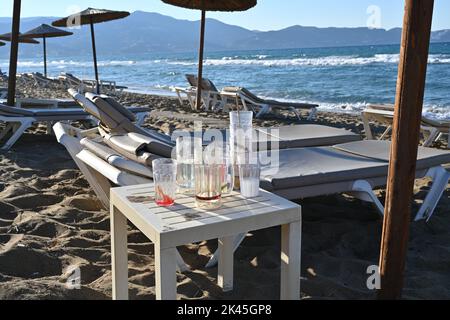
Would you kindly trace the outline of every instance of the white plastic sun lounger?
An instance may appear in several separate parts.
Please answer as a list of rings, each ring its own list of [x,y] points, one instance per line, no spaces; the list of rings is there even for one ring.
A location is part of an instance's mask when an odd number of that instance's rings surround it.
[[[272,109],[282,109],[289,110],[294,113],[297,118],[301,121],[301,115],[297,109],[307,109],[310,113],[306,120],[313,120],[316,116],[319,105],[306,103],[284,102],[273,100],[263,99],[257,96],[247,89],[242,87],[225,87],[221,93],[223,99],[229,98],[236,100],[236,108],[239,108],[241,103],[245,110],[246,110],[255,112],[257,119],[271,112]]]
[[[80,108],[50,109],[27,109],[5,106],[7,105],[0,104],[0,121],[6,124],[5,128],[0,133],[0,142],[10,134],[9,138],[6,141],[1,147],[1,150],[9,150],[23,134],[28,129],[37,123],[46,123],[48,127],[48,133],[51,133],[51,126],[55,123],[61,121],[79,121],[88,120],[97,123],[97,120],[88,113]],[[142,122],[148,114],[149,110],[148,108],[132,108],[128,109],[130,113],[136,113],[136,117]]]
[[[202,78],[202,98],[203,106],[206,111],[210,110],[214,111],[223,108],[222,98],[219,91],[212,81],[207,78]],[[196,99],[198,83],[198,79],[197,76],[190,74],[185,74],[186,78],[190,86],[186,88],[175,87],[175,91],[179,100],[180,104],[183,106],[184,96],[193,110],[197,109],[196,108]]]
[[[298,125],[294,126],[287,126],[275,128],[257,128],[256,131],[258,140],[257,143],[259,150],[265,150],[268,146],[268,141],[276,141],[278,146],[271,146],[280,149],[330,145],[362,140],[361,136],[344,129],[318,125]],[[69,92],[75,100],[83,107],[85,111],[97,118],[109,131],[114,131],[119,126],[123,133],[138,133],[149,136],[174,148],[175,144],[169,136],[159,133],[153,130],[146,129],[139,127],[140,121],[133,123],[134,119],[129,115],[120,113],[121,107],[115,100],[105,96],[99,96],[88,93],[84,96],[74,90],[69,90]]]
[[[21,109],[4,105],[0,105],[0,122],[4,122],[6,125],[4,129],[0,132],[0,141],[7,137],[11,132],[11,135],[1,147],[1,150],[8,150],[13,146],[26,130],[36,123],[45,123],[50,126],[53,123],[60,121],[67,121],[94,120],[91,116],[79,108],[75,109],[60,109],[56,110],[52,109]]]
[[[380,123],[387,125],[387,128],[379,139],[382,140],[386,139],[391,132],[394,115],[394,105],[368,105],[366,109],[360,114],[364,125],[367,139],[374,140],[374,135],[370,123],[374,120]],[[440,121],[429,119],[425,117],[422,117],[421,129],[426,139],[422,146],[428,147],[446,135],[448,136],[448,148],[450,148],[450,121]]]
[[[390,143],[385,141],[369,141],[368,140],[326,147],[280,150],[280,171],[274,175],[270,167],[263,168],[261,178],[261,188],[291,200],[295,200],[326,195],[344,193],[349,194],[357,198],[374,204],[380,215],[384,215],[384,207],[375,194],[374,188],[386,186],[389,163]],[[415,221],[431,219],[437,205],[448,185],[450,177],[450,172],[442,166],[450,162],[450,152],[420,147],[417,162],[416,178],[431,177],[433,181],[433,185],[416,215]],[[213,267],[218,262],[218,252],[215,252],[206,267]],[[235,251],[245,238],[245,233],[235,238]]]
[[[375,195],[374,188],[385,186],[387,178],[390,143],[385,141],[362,141],[327,147],[289,149],[280,151],[280,170],[275,174],[270,166],[262,169],[261,187],[271,192],[292,200],[342,193],[350,194],[362,200],[373,203],[381,216],[384,211],[383,205]],[[102,201],[107,205],[108,201],[109,187],[108,181],[116,185],[127,185],[143,183],[151,182],[151,173],[146,174],[140,166],[120,163],[124,159],[114,151],[105,154],[98,151],[94,153],[81,145],[82,131],[61,123],[55,125],[54,129],[60,142],[66,147]],[[450,178],[450,173],[442,166],[450,161],[450,152],[420,147],[417,165],[417,179],[428,176],[433,179],[433,185],[419,211],[416,216],[416,220],[430,219],[442,195],[446,189]],[[242,235],[236,238],[236,249],[246,235]],[[218,259],[215,254],[207,266],[213,266]],[[95,140],[98,135],[94,135],[90,138]]]
[[[91,137],[93,139],[98,138],[98,130],[83,131],[64,123],[56,123],[54,126],[54,132],[59,143],[65,146],[67,150],[105,207],[109,208],[110,189],[115,186],[125,186],[143,184],[151,182],[152,173],[148,168],[131,161],[118,154],[113,150],[105,146],[99,144],[93,148],[90,146],[91,150],[95,150],[95,153],[86,149],[86,145],[92,144],[91,140],[85,140],[84,147],[82,143],[83,139]],[[180,272],[184,272],[190,269],[181,256],[177,253],[177,264]],[[134,174],[129,172],[136,172]]]

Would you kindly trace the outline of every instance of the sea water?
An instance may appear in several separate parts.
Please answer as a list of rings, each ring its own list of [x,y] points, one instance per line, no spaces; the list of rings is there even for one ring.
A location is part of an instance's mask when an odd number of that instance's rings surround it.
[[[367,46],[332,48],[296,49],[245,51],[205,52],[204,76],[212,79],[219,89],[225,86],[243,86],[260,96],[274,99],[316,103],[320,105],[319,110],[341,112],[358,114],[368,103],[393,103],[395,97],[400,45],[382,45],[380,46]],[[99,67],[102,78],[115,81],[136,91],[172,95],[174,86],[187,86],[184,74],[197,72],[197,53],[175,53],[167,54],[145,53],[137,56],[124,54],[120,57],[114,56],[102,55]],[[430,47],[429,63],[425,97],[424,112],[427,116],[437,119],[450,119],[450,43],[433,43]],[[48,62],[49,76],[57,76],[61,71],[73,73],[82,78],[93,78],[91,56],[58,57]],[[19,62],[19,72],[42,72],[43,66],[41,56],[31,59],[21,58]],[[8,61],[6,52],[0,60],[0,67],[3,71],[8,70]]]

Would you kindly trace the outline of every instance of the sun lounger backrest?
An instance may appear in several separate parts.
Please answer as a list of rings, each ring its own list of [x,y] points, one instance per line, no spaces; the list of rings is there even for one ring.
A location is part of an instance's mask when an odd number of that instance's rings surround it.
[[[91,101],[98,105],[105,106],[103,107],[108,108],[112,107],[113,108],[131,121],[133,122],[137,120],[136,119],[135,115],[128,110],[114,99],[111,98],[105,95],[98,95],[91,93],[86,93],[86,97]]]
[[[89,100],[83,95],[79,93],[73,89],[68,89],[69,92],[73,98],[85,111],[93,116],[101,122],[105,126],[112,129],[117,127],[118,123],[108,114],[99,109],[94,103]]]
[[[201,89],[207,91],[218,92],[218,90],[217,88],[211,80],[207,78],[202,78]],[[190,74],[186,74],[186,78],[189,83],[192,87],[197,87],[198,85],[198,77],[194,75]]]

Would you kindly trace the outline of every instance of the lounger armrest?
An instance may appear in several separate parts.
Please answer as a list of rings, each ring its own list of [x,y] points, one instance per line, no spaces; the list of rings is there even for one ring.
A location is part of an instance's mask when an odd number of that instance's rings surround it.
[[[121,171],[98,157],[91,152],[87,150],[83,150],[77,154],[77,158],[84,162],[87,165],[102,175],[115,184],[119,186],[124,186],[142,184],[149,183],[151,180],[143,178]]]

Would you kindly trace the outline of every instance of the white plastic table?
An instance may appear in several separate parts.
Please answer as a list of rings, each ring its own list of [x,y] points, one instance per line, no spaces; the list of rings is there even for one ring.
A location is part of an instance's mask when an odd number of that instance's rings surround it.
[[[235,236],[253,230],[258,230],[282,225],[281,258],[281,300],[296,300],[300,298],[301,240],[301,207],[296,204],[268,192],[262,190],[257,198],[245,199],[236,192],[224,198],[222,208],[212,211],[201,210],[195,207],[195,198],[179,195],[174,206],[167,208],[157,206],[154,202],[154,184],[132,186],[111,189],[111,213],[113,300],[128,300],[128,294],[127,219],[154,243],[156,288],[156,299],[161,300],[176,300],[176,286],[177,246],[218,238],[219,249],[218,284],[224,291],[231,291],[233,287],[233,256]]]

